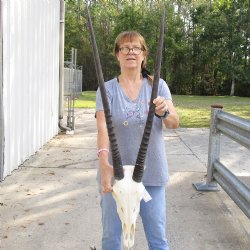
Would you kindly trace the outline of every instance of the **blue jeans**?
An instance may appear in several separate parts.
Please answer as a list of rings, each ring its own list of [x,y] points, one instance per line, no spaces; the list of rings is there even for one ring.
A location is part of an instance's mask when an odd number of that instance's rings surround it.
[[[168,250],[169,248],[168,243],[166,237],[166,210],[165,187],[163,186],[146,186],[146,189],[153,199],[147,202],[142,199],[140,206],[140,215],[142,219],[144,230],[148,243],[149,250]],[[102,195],[101,199],[102,215],[103,237],[102,238],[102,250],[121,250],[122,238],[122,229],[121,224],[116,208],[116,204],[111,193]]]

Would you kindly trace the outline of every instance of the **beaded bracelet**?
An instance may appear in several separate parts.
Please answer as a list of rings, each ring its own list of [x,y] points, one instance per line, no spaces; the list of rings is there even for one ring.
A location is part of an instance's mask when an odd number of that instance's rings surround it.
[[[109,153],[109,150],[106,148],[101,148],[97,151],[97,155],[99,158],[99,154],[103,151],[105,151]]]

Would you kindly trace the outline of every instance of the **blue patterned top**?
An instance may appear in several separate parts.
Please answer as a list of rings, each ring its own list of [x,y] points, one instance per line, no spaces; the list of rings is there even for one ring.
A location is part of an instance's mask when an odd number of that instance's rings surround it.
[[[105,83],[110,108],[112,116],[112,120],[123,165],[135,165],[136,160],[143,134],[148,112],[149,112],[149,102],[151,97],[152,87],[145,77],[140,92],[136,100],[131,100],[124,92],[117,79],[115,78]],[[164,140],[162,132],[163,126],[161,119],[155,116],[154,119],[148,146],[145,164],[145,169],[143,177],[143,184],[146,186],[162,186],[166,184],[168,180],[168,166]],[[166,98],[172,100],[171,94],[166,82],[164,80],[160,79],[158,90],[158,95]],[[102,101],[100,91],[98,87],[96,98],[96,111],[100,111],[103,110]],[[110,157],[110,162],[112,165],[112,157]]]

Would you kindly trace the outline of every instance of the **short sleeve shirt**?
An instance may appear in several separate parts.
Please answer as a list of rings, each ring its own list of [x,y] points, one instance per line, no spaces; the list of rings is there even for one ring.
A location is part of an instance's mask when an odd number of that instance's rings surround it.
[[[131,100],[124,92],[116,77],[115,78],[105,83],[105,86],[111,112],[113,125],[123,166],[128,165],[135,165],[136,160],[143,134],[149,110],[149,104],[152,90],[152,86],[145,77],[138,96],[136,100]],[[145,168],[142,181],[145,186],[160,186],[165,185],[168,179],[168,166],[164,140],[162,132],[163,127],[162,120],[154,115],[153,124],[149,141],[145,162]],[[166,82],[160,78],[158,90],[158,95],[170,100],[172,100],[171,94]],[[96,111],[103,111],[103,106],[99,87],[98,87],[96,98]],[[112,163],[112,157],[109,158],[111,165]]]

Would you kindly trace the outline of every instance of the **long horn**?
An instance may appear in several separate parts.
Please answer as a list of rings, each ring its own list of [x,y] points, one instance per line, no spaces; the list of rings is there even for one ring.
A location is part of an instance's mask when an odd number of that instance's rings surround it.
[[[110,110],[107,96],[104,81],[101,64],[98,50],[92,23],[89,11],[88,5],[86,2],[87,16],[88,22],[93,52],[94,58],[97,77],[103,104],[106,121],[107,127],[110,143],[112,154],[113,163],[114,175],[115,179],[120,180],[124,178],[124,176],[121,158],[119,151],[117,142],[112,123],[112,116]]]
[[[160,76],[161,67],[162,55],[164,36],[165,11],[165,7],[164,9],[161,22],[161,24],[160,35],[158,43],[156,58],[156,62],[154,72],[154,77],[152,91],[150,103],[149,111],[144,131],[137,158],[133,175],[133,180],[137,182],[141,182],[143,176],[145,157],[146,159],[146,154],[152,126],[154,117],[155,109],[155,104],[154,106],[153,101],[157,96],[158,92],[158,88]]]

